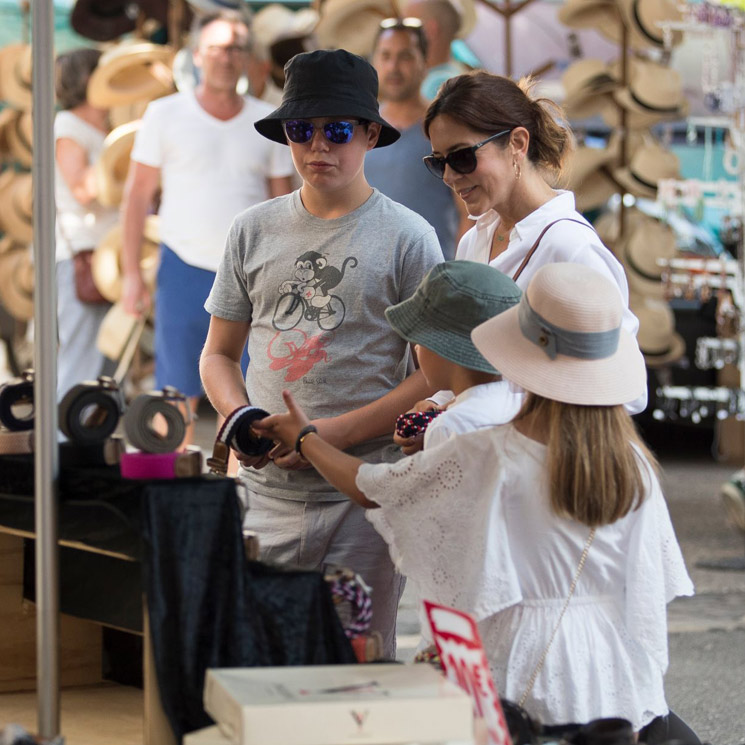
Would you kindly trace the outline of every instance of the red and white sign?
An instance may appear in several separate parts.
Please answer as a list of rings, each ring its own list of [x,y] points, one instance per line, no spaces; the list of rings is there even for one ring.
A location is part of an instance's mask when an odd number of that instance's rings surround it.
[[[424,605],[434,640],[441,658],[447,677],[467,692],[472,698],[475,715],[483,719],[486,726],[490,745],[512,745],[505,718],[489,668],[487,659],[475,620],[471,616],[456,609],[436,604],[425,600]]]

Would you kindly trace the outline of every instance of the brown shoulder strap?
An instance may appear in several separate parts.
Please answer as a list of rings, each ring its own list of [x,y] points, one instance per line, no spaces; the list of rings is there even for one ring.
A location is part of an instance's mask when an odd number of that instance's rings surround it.
[[[533,245],[529,250],[518,268],[512,278],[514,282],[516,281],[525,268],[531,258],[537,249],[544,235],[550,227],[561,221],[571,221],[589,228],[595,232],[594,228],[589,224],[573,218],[560,218],[545,226],[541,232]]]

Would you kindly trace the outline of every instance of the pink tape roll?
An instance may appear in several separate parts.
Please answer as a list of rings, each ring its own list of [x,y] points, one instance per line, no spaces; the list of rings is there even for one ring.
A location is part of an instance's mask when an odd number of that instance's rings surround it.
[[[201,474],[202,462],[201,451],[196,449],[185,452],[175,452],[159,454],[135,452],[121,454],[120,469],[123,478],[132,479],[170,479],[181,477],[197,476]]]

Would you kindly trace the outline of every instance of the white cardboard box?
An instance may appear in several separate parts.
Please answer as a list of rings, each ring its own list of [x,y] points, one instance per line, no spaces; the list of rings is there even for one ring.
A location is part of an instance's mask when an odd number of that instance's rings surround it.
[[[205,708],[218,724],[222,733],[235,745],[391,745],[405,743],[440,743],[453,740],[471,740],[473,736],[473,711],[470,697],[428,665],[366,664],[329,666],[213,669],[207,671],[204,694]]]

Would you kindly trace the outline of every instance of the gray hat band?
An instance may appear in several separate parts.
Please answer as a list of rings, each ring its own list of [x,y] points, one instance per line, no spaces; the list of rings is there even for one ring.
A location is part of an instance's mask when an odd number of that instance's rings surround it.
[[[529,304],[526,293],[524,293],[518,307],[518,316],[520,328],[524,337],[544,350],[550,359],[555,359],[558,354],[580,359],[591,360],[604,359],[611,356],[617,351],[620,335],[621,326],[607,331],[593,332],[575,332],[554,325],[538,314]]]

